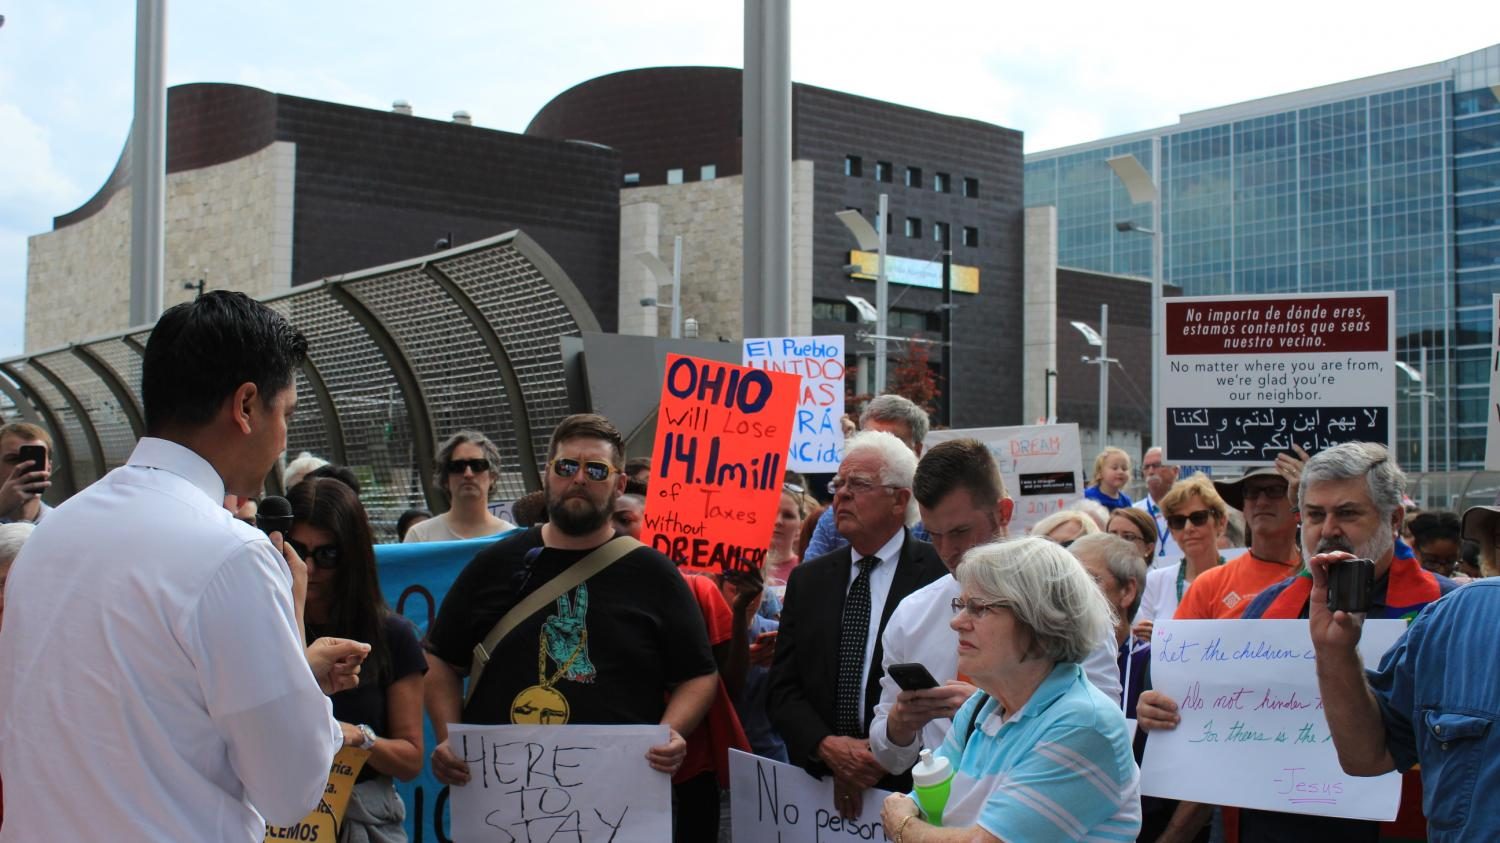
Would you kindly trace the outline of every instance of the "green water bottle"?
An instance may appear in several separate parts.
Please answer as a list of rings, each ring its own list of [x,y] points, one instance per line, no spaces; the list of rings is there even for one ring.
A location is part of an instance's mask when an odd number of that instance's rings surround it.
[[[934,757],[931,750],[925,749],[920,751],[919,761],[912,771],[915,795],[924,815],[932,826],[941,826],[943,812],[949,799],[953,773],[950,763],[946,758]]]

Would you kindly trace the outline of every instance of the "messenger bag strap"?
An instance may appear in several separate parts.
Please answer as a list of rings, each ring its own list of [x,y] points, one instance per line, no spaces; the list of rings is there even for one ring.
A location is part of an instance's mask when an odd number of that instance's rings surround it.
[[[494,651],[509,633],[521,622],[630,552],[644,545],[629,536],[620,535],[607,542],[525,597],[503,615],[483,641],[474,647],[468,686],[464,701],[466,705],[477,687],[481,676]]]

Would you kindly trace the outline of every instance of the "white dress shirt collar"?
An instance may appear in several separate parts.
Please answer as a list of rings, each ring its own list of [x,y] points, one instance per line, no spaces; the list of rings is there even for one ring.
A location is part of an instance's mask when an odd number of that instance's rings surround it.
[[[882,561],[880,568],[892,567],[899,559],[907,530],[903,528],[897,530],[890,539],[872,555],[879,557]],[[850,581],[851,585],[854,578],[858,576],[858,562],[865,557],[851,545],[850,545],[852,566]]]
[[[151,437],[144,437],[139,440],[128,461],[129,465],[166,471],[181,477],[203,492],[215,505],[222,505],[226,493],[223,480],[215,468],[198,453],[180,444],[169,440]]]

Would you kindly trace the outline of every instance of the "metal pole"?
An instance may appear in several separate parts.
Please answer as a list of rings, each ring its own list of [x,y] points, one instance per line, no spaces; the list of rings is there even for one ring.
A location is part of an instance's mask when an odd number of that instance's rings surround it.
[[[1108,357],[1108,304],[1102,304],[1100,320],[1100,344],[1098,364],[1100,368],[1099,377],[1099,400],[1098,417],[1099,447],[1101,451],[1107,444],[1109,355]]]
[[[1149,445],[1159,447],[1164,445],[1163,413],[1160,409],[1160,368],[1163,358],[1162,330],[1163,290],[1164,283],[1162,210],[1163,188],[1161,181],[1161,141],[1159,136],[1152,139],[1152,180],[1157,194],[1152,206],[1152,268],[1151,299],[1151,391],[1150,426],[1152,439]]]
[[[680,234],[674,237],[674,261],[673,266],[671,338],[680,340],[682,331],[682,318],[680,294],[681,290],[682,247],[683,239]]]
[[[1420,468],[1424,483],[1429,469],[1429,412],[1431,397],[1436,394],[1431,389],[1432,378],[1428,367],[1428,358],[1427,349],[1424,345],[1421,349],[1421,361],[1422,389],[1419,394],[1420,402],[1420,433],[1421,437],[1420,454]],[[1425,506],[1425,500],[1418,503]]]
[[[876,395],[884,394],[887,387],[887,341],[883,338],[888,335],[888,282],[886,273],[888,194],[882,193],[879,198],[878,212],[876,222],[879,241],[877,263],[876,312],[876,340],[875,381],[872,392]]]
[[[953,393],[955,380],[953,376],[952,329],[953,310],[951,231],[951,224],[944,228],[942,244],[942,283],[944,303],[944,317],[942,323],[942,369],[944,378],[943,391],[944,422],[950,427],[955,427]]]
[[[791,214],[791,95],[789,33],[789,0],[744,0],[743,147],[744,178],[742,320],[744,337],[785,337],[790,331]]]
[[[129,324],[133,327],[152,324],[162,312],[164,274],[165,158],[166,151],[165,52],[165,0],[137,0],[134,113],[130,143],[132,208]]]

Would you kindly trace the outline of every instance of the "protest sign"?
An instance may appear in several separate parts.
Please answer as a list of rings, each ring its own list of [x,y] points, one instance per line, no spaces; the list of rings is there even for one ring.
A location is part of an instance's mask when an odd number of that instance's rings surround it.
[[[679,355],[668,355],[654,446],[653,477],[645,511],[641,541],[673,559],[680,566],[718,571],[759,570],[763,563],[780,500],[800,381],[799,376]]]
[[[658,843],[672,839],[671,778],[650,768],[645,757],[649,748],[668,742],[666,726],[524,726],[516,725],[474,726],[454,724],[449,727],[450,747],[469,767],[470,782],[450,789],[453,839],[465,843],[515,843],[564,839],[583,842]]]
[[[1314,656],[1307,620],[1160,621],[1153,628],[1151,651],[1152,686],[1178,703],[1181,721],[1175,730],[1151,733],[1142,765],[1141,792],[1145,795],[1273,811],[1389,821],[1397,815],[1401,777],[1395,773],[1366,778],[1343,773],[1331,740],[1316,677]],[[1368,667],[1374,667],[1406,628],[1403,620],[1369,620],[1364,623],[1360,650]]]
[[[1490,471],[1500,471],[1500,294],[1495,294],[1492,301],[1492,334],[1490,391],[1487,411],[1488,425],[1485,458],[1485,470]],[[1431,390],[1430,384],[1425,388]]]
[[[328,784],[317,808],[298,824],[283,827],[267,826],[265,841],[336,841],[342,827],[346,809],[357,777],[369,757],[369,751],[353,747],[344,747],[336,755],[332,763]]]
[[[1169,462],[1232,465],[1269,463],[1296,444],[1313,453],[1346,441],[1393,442],[1395,393],[1393,292],[1282,294],[1259,296],[1180,297],[1162,301],[1165,347],[1158,412],[1165,422],[1164,459]]]
[[[1081,456],[1077,424],[1064,424],[941,430],[930,431],[926,439],[926,448],[957,438],[974,438],[988,446],[996,460],[1008,494],[1015,502],[1010,528],[1011,535],[1022,535],[1041,519],[1064,508],[1081,497],[1084,490]]]
[[[808,474],[835,473],[842,458],[843,435],[840,422],[845,410],[845,338],[841,335],[807,337],[789,337],[743,340],[743,364],[749,367],[797,375],[802,378],[789,452],[788,464],[791,470]]]
[[[881,806],[889,792],[873,788],[863,791],[861,809],[856,820],[845,820],[834,810],[833,777],[818,780],[795,766],[730,749],[731,837],[735,843],[819,843],[823,841],[881,841],[886,839],[881,820]]]

